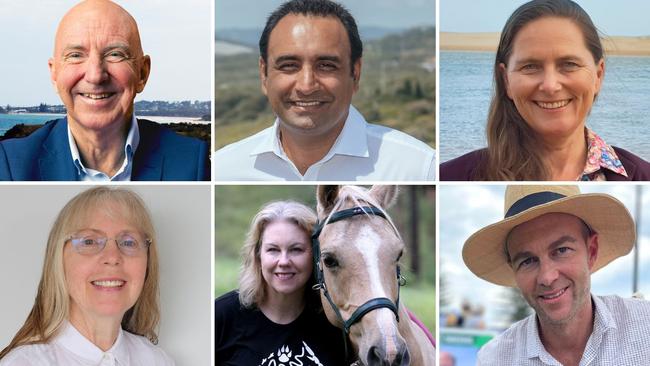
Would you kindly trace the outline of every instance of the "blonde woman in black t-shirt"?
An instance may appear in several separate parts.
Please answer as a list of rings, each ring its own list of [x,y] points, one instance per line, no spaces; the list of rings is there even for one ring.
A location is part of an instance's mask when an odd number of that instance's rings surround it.
[[[317,292],[310,289],[314,282],[310,235],[316,220],[314,212],[303,204],[291,201],[282,201],[266,204],[253,220],[242,252],[243,258],[238,289],[219,297],[216,301],[216,365],[278,365],[331,366],[345,364],[344,346],[340,331],[330,324],[322,311]]]

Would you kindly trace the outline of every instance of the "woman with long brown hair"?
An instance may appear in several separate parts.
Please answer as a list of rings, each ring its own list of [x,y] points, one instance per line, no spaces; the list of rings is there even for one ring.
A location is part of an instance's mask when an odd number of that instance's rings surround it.
[[[521,6],[510,16],[501,34],[494,65],[494,89],[487,122],[487,148],[474,151],[442,164],[440,168],[441,180],[560,180],[567,181],[584,180],[588,181],[609,180],[650,180],[650,163],[623,149],[606,144],[595,132],[586,127],[586,119],[601,88],[605,72],[604,51],[596,28],[587,13],[572,0],[533,0]]]

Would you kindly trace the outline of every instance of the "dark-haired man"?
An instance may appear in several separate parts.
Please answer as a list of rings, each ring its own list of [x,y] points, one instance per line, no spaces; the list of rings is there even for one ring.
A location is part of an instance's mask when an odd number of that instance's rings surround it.
[[[423,142],[396,130],[368,123],[350,103],[359,86],[362,64],[362,46],[355,20],[343,6],[328,0],[293,0],[285,3],[271,14],[260,39],[260,51],[259,70],[262,89],[277,117],[273,126],[243,140],[227,146],[216,152],[213,160],[215,179],[222,180],[406,180],[426,181],[435,179],[435,151]]]

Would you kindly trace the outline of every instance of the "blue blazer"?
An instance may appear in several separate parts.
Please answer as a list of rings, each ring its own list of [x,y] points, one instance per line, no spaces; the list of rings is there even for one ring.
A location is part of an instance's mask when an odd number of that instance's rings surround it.
[[[154,122],[138,119],[140,138],[139,144],[134,156],[131,180],[154,181],[165,180],[182,181],[209,180],[208,144],[200,140],[179,135],[169,129]],[[27,137],[0,141],[0,180],[37,181],[78,181],[77,170],[73,162],[68,141],[66,118],[50,121]]]

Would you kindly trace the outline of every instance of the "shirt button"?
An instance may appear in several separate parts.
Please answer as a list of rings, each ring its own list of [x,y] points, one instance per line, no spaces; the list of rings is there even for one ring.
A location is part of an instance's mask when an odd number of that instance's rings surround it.
[[[116,364],[115,357],[110,353],[104,353],[104,356],[103,354],[101,365],[114,365]]]

